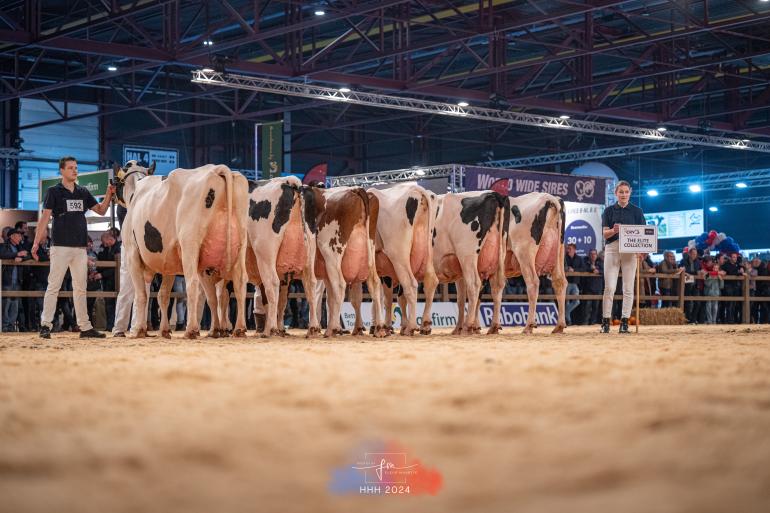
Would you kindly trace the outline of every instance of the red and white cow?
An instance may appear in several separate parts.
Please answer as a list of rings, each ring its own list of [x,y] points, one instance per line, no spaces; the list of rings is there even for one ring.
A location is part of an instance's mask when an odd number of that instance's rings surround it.
[[[202,286],[212,313],[210,336],[219,336],[225,330],[218,314],[215,283],[221,279],[232,280],[239,310],[233,336],[245,336],[246,255],[247,237],[245,218],[248,214],[248,185],[245,177],[223,165],[208,165],[193,169],[176,169],[167,176],[153,176],[154,164],[148,169],[130,160],[123,168],[116,166],[115,172],[118,201],[129,209],[122,228],[124,250],[128,259],[138,315],[132,327],[133,336],[142,337],[147,333],[147,296],[145,286],[157,272],[165,276],[158,296],[161,307],[161,333],[170,338],[166,306],[168,302],[174,275],[184,274],[188,293],[188,315],[185,338],[197,338],[200,329],[198,289]]]
[[[424,281],[426,287],[434,289],[438,282],[433,265],[433,249],[431,241],[435,216],[436,195],[415,183],[402,183],[386,189],[369,189],[367,193],[371,201],[377,201],[379,206],[376,224],[375,257],[377,273],[383,282],[385,319],[390,331],[393,288],[398,285],[402,286],[404,304],[402,308],[402,319],[401,334],[411,336],[418,328],[416,321],[417,311],[418,282]],[[420,329],[422,334],[429,334],[431,330],[430,320],[424,320]],[[354,306],[358,315],[360,311],[360,302],[355,302]],[[356,326],[360,326],[360,315],[357,316]],[[426,308],[430,311],[430,303],[426,303]]]
[[[432,238],[434,268],[440,283],[455,282],[457,290],[458,320],[454,333],[472,334],[480,332],[478,317],[480,291],[483,280],[489,279],[495,301],[501,300],[505,282],[503,271],[505,251],[507,247],[507,235],[510,212],[508,198],[496,192],[488,191],[474,191],[461,193],[449,193],[438,197],[437,214]],[[426,320],[431,318],[427,301],[431,301],[436,289],[425,285],[426,307],[423,315]],[[496,333],[499,329],[499,308],[494,313],[488,333]],[[468,302],[467,319],[464,310],[466,297]]]
[[[345,296],[346,286],[366,282],[372,298],[375,328],[374,337],[383,337],[388,334],[382,316],[381,284],[375,267],[374,239],[379,208],[377,201],[371,200],[364,189],[357,187],[341,187],[326,189],[314,187],[312,191],[316,216],[316,252],[314,266],[316,277],[323,280],[327,294],[327,328],[325,336],[334,336],[343,332],[340,323],[340,311]],[[354,297],[362,288],[353,286],[351,290],[351,300],[360,302],[360,298]],[[319,303],[323,288],[316,286],[314,302]],[[358,334],[364,330],[360,328],[353,333]],[[310,289],[306,288],[306,293],[310,296]]]
[[[566,326],[565,315],[566,280],[564,268],[564,246],[565,212],[563,200],[550,194],[534,192],[510,199],[511,218],[508,233],[508,245],[505,258],[505,277],[523,276],[526,286],[529,305],[529,316],[523,333],[532,333],[533,328],[537,327],[536,306],[539,290],[539,275],[550,274],[553,287],[557,300],[559,320],[552,333],[561,333]],[[499,311],[501,305],[495,304],[495,312]]]
[[[315,254],[315,223],[312,191],[303,185],[297,177],[274,178],[262,186],[249,181],[249,205],[247,226],[250,249],[247,253],[246,266],[250,283],[263,287],[267,302],[264,336],[286,333],[282,325],[277,325],[278,320],[283,318],[286,297],[281,291],[281,285],[286,283],[295,276],[301,276],[306,290],[312,291],[317,286],[312,264]],[[315,301],[309,301],[309,324],[308,337],[320,333]]]

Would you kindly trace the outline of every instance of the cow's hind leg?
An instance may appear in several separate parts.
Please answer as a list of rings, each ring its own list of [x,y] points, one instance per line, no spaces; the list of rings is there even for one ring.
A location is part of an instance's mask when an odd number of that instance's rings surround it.
[[[523,331],[524,334],[531,334],[537,326],[537,319],[536,308],[539,291],[539,279],[534,264],[530,265],[523,265],[527,260],[520,259],[521,265],[522,276],[525,282],[529,305],[527,319],[525,327]]]
[[[488,329],[487,334],[498,334],[501,330],[500,318],[502,298],[503,293],[506,282],[506,279],[502,268],[499,268],[497,272],[490,278],[490,283],[493,299],[493,317]]]
[[[420,329],[420,334],[425,335],[429,335],[432,330],[432,305],[434,298],[435,292],[439,284],[439,281],[431,265],[423,280],[423,286],[425,298],[422,321]]]
[[[363,294],[362,282],[358,282],[350,284],[350,301],[354,309],[355,315],[355,320],[354,327],[351,334],[355,336],[364,334],[364,327],[362,317],[361,309]]]
[[[465,322],[465,305],[466,291],[464,281],[461,279],[455,282],[455,286],[457,294],[457,299],[456,299],[458,310],[458,316],[457,323],[452,333],[454,335],[460,334],[462,332]]]
[[[463,334],[475,334],[480,333],[480,328],[478,323],[479,297],[481,289],[481,281],[477,269],[477,258],[465,257],[460,263],[462,269],[464,282],[466,289],[466,296],[468,303],[467,319],[463,328]]]
[[[565,308],[567,281],[566,277],[564,273],[563,264],[561,267],[558,263],[551,274],[552,285],[556,296],[558,312],[558,323],[551,333],[563,333],[566,326],[565,312]],[[563,262],[563,258],[560,260]]]
[[[201,277],[201,285],[204,291],[211,315],[211,325],[209,330],[208,337],[213,338],[218,338],[227,334],[223,329],[223,325],[220,316],[220,311],[216,288],[216,280],[210,276],[205,275]]]
[[[161,285],[158,294],[158,301],[160,309],[160,315],[161,319],[160,324],[160,334],[165,338],[171,338],[171,331],[169,328],[168,308],[170,300],[170,293],[174,283],[175,275],[163,275]]]

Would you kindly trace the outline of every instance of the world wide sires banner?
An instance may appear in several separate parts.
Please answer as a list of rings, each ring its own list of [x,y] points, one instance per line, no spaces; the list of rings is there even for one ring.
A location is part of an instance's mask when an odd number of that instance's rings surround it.
[[[465,184],[465,189],[469,191],[478,190],[487,190],[496,182],[502,179],[507,181],[505,185],[509,196],[515,197],[532,192],[542,192],[557,196],[566,201],[583,203],[604,204],[606,199],[606,179],[601,177],[575,176],[552,173],[535,172],[520,170],[490,168],[467,166],[464,168]]]

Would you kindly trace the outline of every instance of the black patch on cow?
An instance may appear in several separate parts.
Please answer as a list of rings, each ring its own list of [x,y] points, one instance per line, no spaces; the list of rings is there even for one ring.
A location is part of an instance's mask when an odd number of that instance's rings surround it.
[[[417,210],[418,204],[418,199],[411,197],[409,197],[406,202],[406,214],[409,221],[410,225],[413,225],[415,215]]]
[[[514,217],[516,224],[520,224],[522,217],[520,210],[517,205],[513,205],[511,209],[511,211]]]
[[[437,231],[435,227],[433,228],[432,237],[432,246],[435,246],[435,239],[437,235]]]
[[[393,285],[392,280],[392,278],[387,276],[385,276],[381,278],[381,281],[387,288],[392,289]]]
[[[144,242],[147,249],[151,252],[155,253],[159,253],[163,251],[163,246],[162,237],[158,229],[156,229],[148,220],[144,226]]]
[[[301,191],[304,203],[304,216],[305,222],[313,234],[317,233],[316,216],[316,212],[315,197],[312,188],[308,186],[302,186]]]
[[[162,175],[161,177],[161,181],[165,181],[168,177],[168,175]]]
[[[498,198],[499,194],[493,192],[489,192],[473,197],[463,198],[461,202],[462,207],[460,215],[463,223],[470,226],[471,230],[475,232],[480,244],[484,237],[488,232],[494,223],[498,205]],[[478,222],[474,225],[474,221]]]
[[[560,198],[559,201],[560,206],[561,226],[560,240],[563,244],[564,241],[565,225],[566,220],[565,219],[565,208],[563,199]]]
[[[206,197],[205,202],[206,208],[211,208],[215,199],[215,192],[214,190],[210,188]]]
[[[133,200],[134,194],[135,193],[132,193],[129,199],[129,204],[131,204]]]
[[[547,202],[539,211],[535,217],[531,229],[531,235],[535,242],[535,243],[539,245],[541,240],[547,219],[548,212],[551,206],[550,202]]]
[[[263,200],[256,203],[252,198],[250,201],[249,214],[250,218],[255,221],[259,221],[259,219],[263,218],[267,219],[269,215],[271,207],[269,200]]]
[[[502,229],[504,234],[507,234],[509,230],[511,213],[510,212],[510,197],[504,196],[502,200],[501,205],[503,209],[503,224]]]
[[[283,226],[285,224],[289,221],[290,215],[294,200],[294,194],[297,189],[290,185],[284,183],[281,186],[282,192],[280,198],[276,204],[272,226],[273,231],[278,234]]]
[[[249,193],[253,192],[258,186],[256,182],[257,181],[249,180],[248,181],[248,187]]]
[[[470,225],[471,230],[475,232],[477,231],[479,227],[479,223],[477,220],[473,220]]]

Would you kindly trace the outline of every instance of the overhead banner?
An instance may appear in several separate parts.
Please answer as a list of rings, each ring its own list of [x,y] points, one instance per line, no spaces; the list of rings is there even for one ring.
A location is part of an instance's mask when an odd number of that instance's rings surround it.
[[[277,121],[275,122],[265,123],[261,125],[261,140],[260,144],[262,153],[261,158],[261,179],[268,179],[280,176],[283,171],[283,121]]]
[[[166,175],[179,167],[178,156],[178,151],[174,149],[128,145],[123,145],[123,153],[124,165],[126,161],[134,160],[147,166],[155,162],[156,166],[156,174]]]
[[[598,204],[605,204],[605,198],[606,179],[599,177],[575,176],[552,173],[545,173],[520,170],[488,168],[472,166],[464,166],[465,189],[469,191],[478,190],[488,190],[494,185],[498,192],[507,191],[508,195],[514,197],[533,192],[539,192],[551,194],[559,197],[565,201]]]
[[[647,224],[658,226],[658,237],[661,239],[671,238],[694,237],[700,235],[704,230],[704,214],[703,209],[696,209],[692,210],[678,211],[644,214]]]

